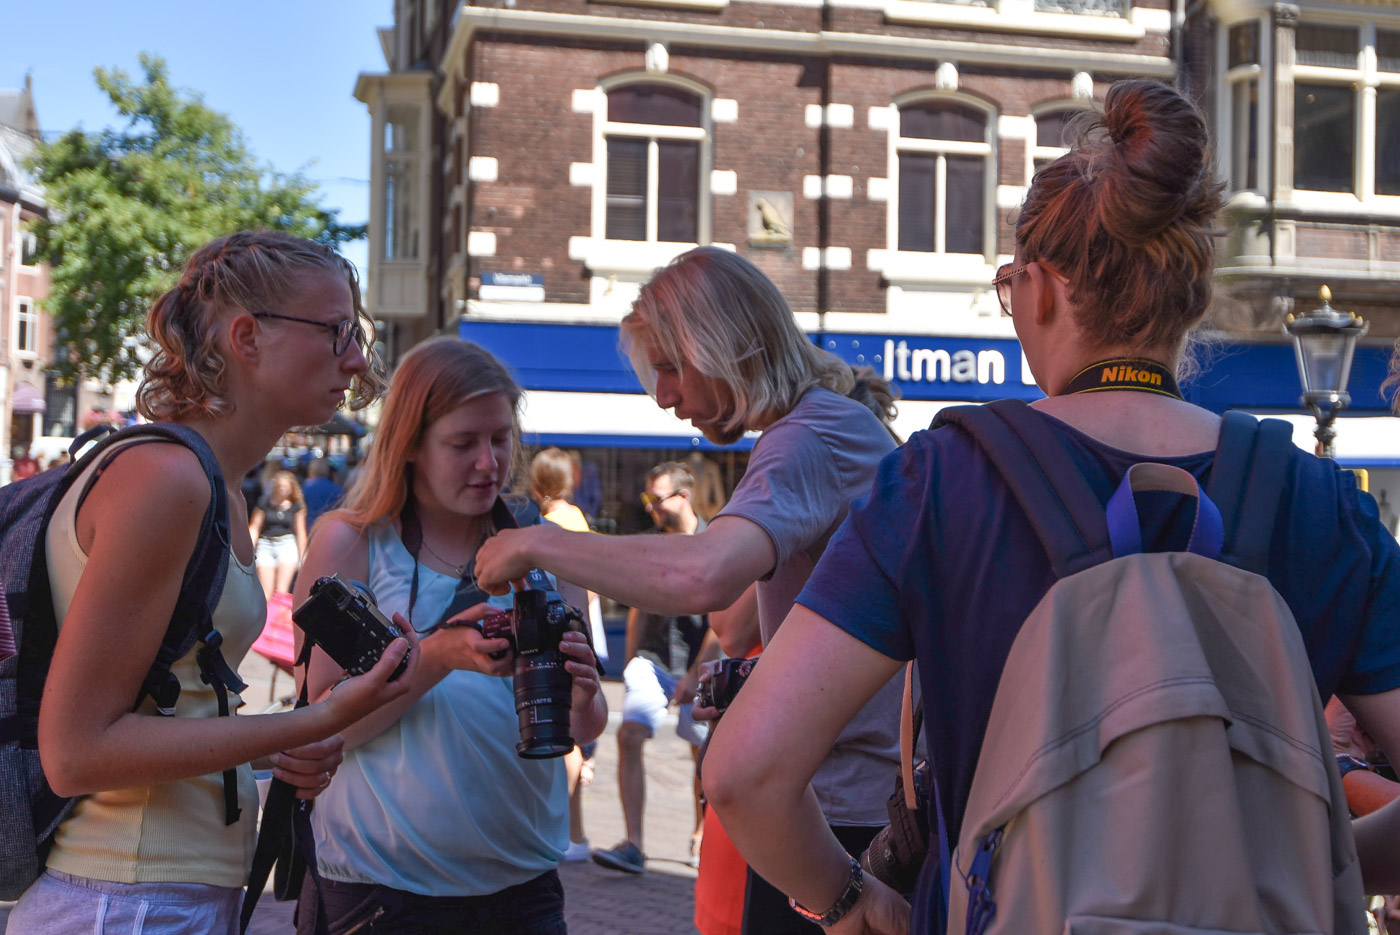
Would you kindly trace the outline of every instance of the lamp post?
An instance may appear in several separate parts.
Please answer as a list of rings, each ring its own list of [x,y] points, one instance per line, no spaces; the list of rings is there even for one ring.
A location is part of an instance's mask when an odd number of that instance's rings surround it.
[[[1352,312],[1337,311],[1330,306],[1331,290],[1325,284],[1320,290],[1321,307],[1299,315],[1289,314],[1283,327],[1293,341],[1303,393],[1300,401],[1310,409],[1317,422],[1315,434],[1324,457],[1334,457],[1335,418],[1351,402],[1347,388],[1356,342],[1368,330],[1369,324]]]

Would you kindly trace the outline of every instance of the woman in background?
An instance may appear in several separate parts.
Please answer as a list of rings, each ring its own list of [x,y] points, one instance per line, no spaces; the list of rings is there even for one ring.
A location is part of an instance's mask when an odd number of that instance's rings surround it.
[[[266,598],[270,599],[275,592],[289,592],[307,545],[307,528],[305,504],[296,476],[288,470],[279,470],[272,477],[270,492],[255,507],[249,522],[250,537],[256,542],[256,570]]]

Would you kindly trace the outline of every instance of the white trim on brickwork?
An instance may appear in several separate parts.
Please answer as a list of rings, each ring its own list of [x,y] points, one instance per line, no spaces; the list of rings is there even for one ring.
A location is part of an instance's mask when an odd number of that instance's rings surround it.
[[[737,173],[733,170],[722,170],[716,169],[711,171],[710,178],[710,191],[712,195],[721,196],[729,196],[737,194]]]
[[[498,161],[495,157],[479,156],[473,156],[468,159],[468,178],[474,182],[497,182],[499,168]]]
[[[1037,12],[1032,3],[1004,0],[995,7],[976,7],[945,3],[931,3],[926,0],[890,0],[883,8],[884,16],[892,22],[926,25],[937,25],[1011,32],[1124,40],[1139,40],[1147,33],[1144,25],[1133,18],[1125,19],[1116,17]]]
[[[804,247],[802,253],[802,265],[804,270],[814,270],[822,268],[837,271],[850,270],[852,261],[852,250],[848,247],[826,247],[824,257],[822,248],[814,247]]]
[[[737,122],[739,114],[738,100],[726,98],[716,98],[711,101],[711,118],[714,123],[732,123]]]
[[[527,34],[624,41],[649,40],[671,41],[693,47],[743,49],[811,55],[844,54],[925,61],[953,60],[963,65],[1001,65],[1075,72],[1087,69],[1108,74],[1171,78],[1177,69],[1168,55],[1058,48],[1053,46],[1029,47],[980,41],[836,32],[819,33],[680,22],[626,20],[613,17],[463,5],[457,13],[455,30],[444,61],[457,61],[475,29]],[[1104,18],[1048,13],[1039,15],[1065,23],[1062,33],[1086,35],[1085,27]],[[958,10],[967,8],[918,0],[896,0],[914,6]],[[1027,26],[1017,18],[1005,28],[1025,31]],[[1132,31],[1134,37],[1142,32],[1121,20],[1116,22]]]
[[[479,231],[472,231],[468,233],[467,248],[468,255],[475,257],[495,256],[497,246],[495,232]]]
[[[498,83],[492,82],[471,82],[469,96],[471,106],[479,108],[490,108],[499,106],[500,100],[500,87]]]

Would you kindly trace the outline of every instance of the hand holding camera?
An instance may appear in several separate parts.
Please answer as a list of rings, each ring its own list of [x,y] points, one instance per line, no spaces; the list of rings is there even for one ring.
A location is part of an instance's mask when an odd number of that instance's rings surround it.
[[[751,673],[757,661],[757,657],[745,659],[724,659],[705,663],[701,666],[699,686],[692,709],[692,717],[698,721],[710,721],[718,719],[732,702]]]
[[[438,666],[445,670],[467,670],[497,677],[507,677],[513,674],[513,661],[510,657],[510,642],[505,636],[487,636],[482,625],[484,618],[501,615],[492,605],[482,602],[451,616],[423,640],[423,649],[429,664]]]

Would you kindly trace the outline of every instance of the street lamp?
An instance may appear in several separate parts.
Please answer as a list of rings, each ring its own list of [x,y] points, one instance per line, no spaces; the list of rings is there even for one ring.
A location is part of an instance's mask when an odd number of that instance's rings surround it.
[[[1368,331],[1369,324],[1355,313],[1337,311],[1330,306],[1331,290],[1325,285],[1320,288],[1321,307],[1301,315],[1288,314],[1283,327],[1293,340],[1303,393],[1300,401],[1311,410],[1317,422],[1316,436],[1323,457],[1334,457],[1335,420],[1340,411],[1349,405],[1351,396],[1346,392],[1356,341]]]

